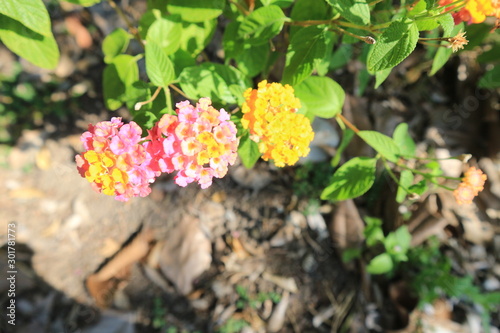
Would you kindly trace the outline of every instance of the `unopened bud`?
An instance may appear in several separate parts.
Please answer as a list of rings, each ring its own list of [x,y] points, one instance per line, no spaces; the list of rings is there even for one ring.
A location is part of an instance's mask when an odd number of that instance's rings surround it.
[[[376,40],[372,37],[370,36],[366,36],[362,38],[365,43],[370,44],[375,44],[376,42]]]

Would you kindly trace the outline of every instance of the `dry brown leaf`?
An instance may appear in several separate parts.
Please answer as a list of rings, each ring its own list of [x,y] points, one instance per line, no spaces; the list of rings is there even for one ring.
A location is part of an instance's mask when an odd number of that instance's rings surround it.
[[[94,298],[96,305],[102,308],[108,307],[112,304],[114,294],[117,289],[119,284],[124,281],[129,277],[131,266],[135,263],[146,257],[150,250],[153,239],[153,233],[150,229],[141,232],[127,245],[122,249],[108,262],[97,272],[87,277],[85,284],[90,295]]]
[[[333,241],[339,249],[342,249],[358,247],[363,241],[364,237],[363,238],[364,223],[359,213],[357,208],[352,200],[347,200],[338,203],[338,207],[329,226],[330,233]]]
[[[104,240],[104,244],[99,251],[99,255],[100,254],[105,257],[110,257],[120,249],[120,244],[116,241],[113,239],[108,237]]]
[[[182,294],[186,295],[190,293],[192,289],[192,283],[200,274],[210,267],[211,261],[211,243],[199,227],[198,220],[192,217],[185,217],[177,227],[169,234],[161,253],[159,265],[161,270],[172,282]]]

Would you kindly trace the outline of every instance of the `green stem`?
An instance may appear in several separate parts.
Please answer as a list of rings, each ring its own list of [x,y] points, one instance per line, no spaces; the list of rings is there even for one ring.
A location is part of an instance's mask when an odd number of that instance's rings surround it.
[[[228,0],[229,3],[235,5],[237,8],[242,14],[246,16],[249,15],[249,11],[247,10],[237,2],[232,0]]]
[[[401,184],[395,175],[384,157],[381,158],[385,168],[389,174],[396,184],[408,193],[412,193],[409,189]]]
[[[140,110],[142,106],[147,104],[150,103],[155,100],[159,93],[162,87],[157,87],[156,91],[154,93],[151,98],[145,101],[136,103],[134,107],[135,110],[138,111]]]
[[[357,134],[360,130],[356,127],[340,113],[336,115],[336,118],[343,122],[343,123]]]

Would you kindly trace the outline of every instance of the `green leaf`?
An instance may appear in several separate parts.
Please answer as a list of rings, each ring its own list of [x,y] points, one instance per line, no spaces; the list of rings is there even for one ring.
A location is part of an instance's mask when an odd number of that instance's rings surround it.
[[[395,129],[393,134],[393,138],[400,151],[402,155],[407,156],[411,156],[415,155],[416,149],[416,145],[413,139],[409,134],[408,129],[408,123],[400,123]]]
[[[282,8],[287,8],[291,6],[293,4],[294,0],[261,0],[261,1],[264,6],[275,5],[276,5]]]
[[[283,27],[284,23],[287,18],[279,6],[271,5],[266,7],[262,7],[254,11],[247,16],[245,18],[240,25],[238,31],[238,36],[243,39],[245,39],[245,42],[250,44],[257,45],[267,43],[270,39],[279,34]]]
[[[218,22],[214,19],[198,23],[192,23],[182,22],[182,29],[180,43],[180,49],[184,50],[190,54],[194,57],[198,55],[208,44],[212,38]]]
[[[409,189],[411,193],[414,193],[418,195],[421,195],[427,191],[428,187],[425,179],[424,179],[419,182],[415,184],[410,186]]]
[[[169,17],[161,17],[154,21],[149,28],[147,32],[146,41],[155,43],[162,48],[165,54],[168,55],[175,53],[179,49],[181,41],[182,29],[182,24],[174,21],[172,17],[168,16]]]
[[[267,63],[262,59],[267,59],[270,51],[270,47],[269,44],[263,44],[261,45],[244,45],[244,51],[235,58],[237,65],[238,69],[249,77],[253,77],[263,71]]]
[[[452,54],[453,52],[451,48],[443,47],[439,47],[435,55],[429,76],[433,76],[436,72],[440,70],[448,60]],[[464,24],[460,23],[454,27],[450,35],[456,35],[459,31],[463,29]],[[449,46],[449,42],[442,42],[441,45]]]
[[[136,57],[128,55],[117,55],[111,63],[106,66],[103,73],[103,91],[106,107],[111,110],[117,110],[122,104],[128,100],[128,92],[133,90],[133,84],[139,80],[139,74]]]
[[[53,36],[44,36],[33,31],[27,28],[17,21],[0,13],[0,40],[13,52],[37,66],[48,69],[54,69],[57,65],[59,61],[59,50],[56,42]]]
[[[130,34],[121,28],[116,28],[113,32],[106,36],[102,44],[102,49],[105,56],[104,61],[109,64],[113,59],[113,58],[122,53],[127,49],[131,37]]]
[[[225,27],[224,31],[223,40],[223,44],[224,54],[226,59],[236,58],[240,54],[243,52],[244,44],[244,40],[238,37],[238,30],[241,22],[236,21],[232,21]]]
[[[425,15],[428,16],[430,15],[427,10],[427,2],[424,0],[419,0],[408,13],[408,17],[412,19],[416,16],[421,16]],[[439,26],[438,21],[433,18],[425,19],[421,19],[416,21],[417,26],[419,31],[433,30]]]
[[[398,147],[392,138],[378,132],[374,131],[360,131],[356,134],[360,137],[369,145],[376,151],[388,160],[392,162],[397,162],[400,152]]]
[[[386,68],[388,69],[381,70],[376,72],[375,75],[376,79],[375,88],[376,89],[385,81],[390,74],[392,70],[392,68]]]
[[[496,66],[486,72],[480,79],[478,85],[481,88],[490,89],[494,89],[500,87],[500,66],[496,64]]]
[[[325,30],[316,26],[311,26],[300,30],[295,34],[288,47],[286,58],[285,68],[283,74],[282,82],[293,86],[297,85],[309,76],[310,76],[314,68],[315,62],[324,58],[326,50],[325,43]]]
[[[397,261],[406,261],[407,259],[406,254],[411,244],[411,235],[408,230],[407,226],[401,226],[396,230],[388,234],[384,241],[384,245],[387,252]]]
[[[330,62],[329,69],[333,71],[334,70],[344,67],[351,59],[353,54],[353,49],[352,45],[347,44],[343,44],[339,46],[339,47],[333,54],[330,60]]]
[[[333,176],[329,186],[324,189],[321,195],[321,200],[327,200],[340,201],[355,198],[362,195],[368,191],[374,183],[377,159],[364,157],[355,157],[347,162],[337,169]]]
[[[253,167],[261,155],[259,151],[258,144],[254,141],[249,138],[249,134],[247,131],[240,139],[240,143],[238,149],[238,154],[240,157],[244,166],[249,169]]]
[[[346,248],[348,249],[344,249],[342,253],[342,262],[347,263],[355,259],[361,258],[362,250],[361,248]]]
[[[398,203],[402,203],[406,198],[407,193],[408,195],[409,188],[412,184],[414,177],[412,172],[408,170],[402,170],[400,175],[399,184],[396,196],[396,200]]]
[[[306,112],[322,118],[330,118],[341,112],[345,98],[345,93],[343,89],[339,84],[329,77],[311,76],[298,85],[294,87],[296,97],[300,99],[302,106]]]
[[[175,77],[179,77],[179,76],[183,69],[187,67],[191,67],[196,65],[196,60],[187,52],[181,49],[178,50],[173,54],[169,56],[169,57],[173,63],[175,71]]]
[[[160,46],[153,42],[148,42],[145,47],[145,51],[146,71],[150,80],[154,85],[163,87],[167,87],[175,78],[175,73],[173,65],[171,61]]]
[[[325,76],[329,72],[330,62],[332,55],[335,42],[338,40],[338,36],[330,31],[325,31],[325,56],[321,59],[316,59],[314,65],[314,69],[319,76]]]
[[[477,58],[477,62],[481,64],[491,63],[500,62],[500,56],[499,58],[500,50],[500,43],[492,44],[490,49],[480,54]]]
[[[412,20],[401,19],[401,20],[393,22],[379,37],[376,44],[374,44],[367,60],[367,67],[369,72],[375,72],[396,66],[410,54],[414,49],[417,43],[419,35],[417,25]]]
[[[34,32],[46,37],[53,38],[53,35],[51,29],[51,21],[47,9],[41,0],[0,0],[0,14],[4,14],[12,19],[17,21]]]
[[[214,19],[221,15],[224,9],[225,5],[225,0],[188,0],[190,1],[182,0],[170,0],[167,6],[167,10],[172,14],[179,14],[182,18],[183,21],[192,22],[200,22],[209,20]]]
[[[382,253],[372,259],[366,268],[368,273],[373,274],[382,274],[390,272],[393,269],[394,265],[390,255],[387,253]]]
[[[334,156],[331,161],[331,166],[336,167],[339,163],[343,152],[347,147],[351,141],[355,134],[355,132],[350,129],[344,129],[342,139],[339,146]]]
[[[370,9],[366,1],[367,0],[327,0],[341,15],[343,17],[352,23],[364,26],[370,24]]]
[[[434,57],[430,73],[428,74],[431,76],[441,69],[448,60],[452,54],[453,52],[451,48],[439,47]]]
[[[324,0],[297,0],[294,5],[292,9],[290,14],[290,18],[294,21],[317,20],[325,20],[329,18],[327,5]],[[304,27],[292,26],[290,28],[290,40],[292,39],[295,33]]]
[[[378,218],[368,216],[364,216],[364,221],[366,222],[366,226],[362,233],[366,237],[366,243],[370,248],[380,242],[383,242],[385,238],[382,228],[382,220]]]
[[[443,35],[447,37],[450,37],[450,35],[455,25],[454,22],[453,16],[449,13],[438,17],[437,20],[443,29]]]
[[[63,1],[67,2],[83,6],[88,7],[101,2],[103,0],[65,0]]]
[[[197,99],[203,97],[210,97],[212,101],[233,104],[237,103],[238,99],[233,93],[236,88],[231,88],[232,85],[239,86],[242,90],[251,86],[250,82],[243,74],[233,67],[214,63],[205,62],[198,66],[190,67],[185,68],[179,77],[179,82],[183,91],[192,99]]]

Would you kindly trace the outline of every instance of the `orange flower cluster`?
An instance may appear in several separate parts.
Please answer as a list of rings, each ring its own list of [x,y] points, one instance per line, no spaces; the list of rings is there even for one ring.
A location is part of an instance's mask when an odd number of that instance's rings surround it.
[[[484,189],[484,185],[487,177],[480,169],[476,169],[475,167],[471,167],[465,174],[465,176],[462,180],[457,189],[453,193],[456,200],[458,204],[470,204],[474,198],[478,195],[478,193]]]
[[[460,10],[452,14],[455,20],[455,24],[462,22],[466,22],[469,24],[473,24],[480,23],[484,22],[487,16],[494,16],[500,19],[500,0],[464,0],[465,4]],[[439,5],[444,6],[451,4],[455,0],[440,0]],[[452,10],[456,6],[450,6],[446,8],[447,11]]]

